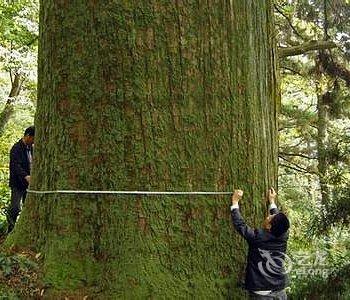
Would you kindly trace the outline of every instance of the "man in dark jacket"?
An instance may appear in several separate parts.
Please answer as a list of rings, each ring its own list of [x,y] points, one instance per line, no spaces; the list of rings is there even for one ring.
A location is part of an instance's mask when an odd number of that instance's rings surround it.
[[[16,222],[18,216],[21,210],[21,202],[24,203],[26,196],[26,191],[29,185],[30,181],[30,173],[33,154],[33,145],[34,141],[35,129],[33,125],[25,130],[23,138],[19,140],[16,144],[14,144],[10,152],[10,174],[9,185],[11,189],[11,201],[8,213],[8,232],[10,233],[13,229]]]
[[[233,225],[238,232],[248,243],[248,254],[246,270],[245,287],[249,291],[250,299],[279,299],[283,300],[287,298],[284,288],[288,285],[288,280],[284,266],[284,262],[286,255],[287,243],[288,237],[289,221],[285,214],[279,212],[275,203],[276,193],[272,187],[268,192],[269,208],[269,215],[265,221],[262,229],[253,229],[246,225],[240,213],[238,203],[243,195],[243,191],[236,189],[232,197],[231,213]]]

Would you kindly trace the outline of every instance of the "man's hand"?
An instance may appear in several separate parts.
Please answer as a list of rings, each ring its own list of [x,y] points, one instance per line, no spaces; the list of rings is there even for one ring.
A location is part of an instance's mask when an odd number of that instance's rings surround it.
[[[29,185],[30,183],[30,177],[28,174],[26,177],[25,175],[25,179],[28,183]]]
[[[243,191],[241,190],[235,190],[233,195],[232,196],[232,205],[238,204],[239,201],[243,195]]]
[[[274,189],[275,188],[271,187],[268,192],[268,200],[270,204],[275,203],[275,201],[277,194]]]

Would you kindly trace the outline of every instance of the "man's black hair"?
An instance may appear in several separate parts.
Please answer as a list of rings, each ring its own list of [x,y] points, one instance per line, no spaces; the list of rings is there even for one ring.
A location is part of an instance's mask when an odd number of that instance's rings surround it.
[[[29,126],[31,127],[26,128],[24,134],[24,136],[33,136],[34,138],[35,134],[35,127],[33,126]]]
[[[278,237],[285,233],[289,229],[290,225],[289,221],[286,215],[285,214],[280,212],[273,217],[271,221],[271,227],[270,231],[274,236]]]

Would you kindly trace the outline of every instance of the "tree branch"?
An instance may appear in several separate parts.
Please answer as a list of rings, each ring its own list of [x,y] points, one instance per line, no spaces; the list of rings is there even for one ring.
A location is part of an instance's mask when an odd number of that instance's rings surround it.
[[[302,76],[300,77],[305,77],[305,75],[298,71],[286,66],[281,66],[281,69],[284,69],[290,71],[292,74]]]
[[[289,25],[295,34],[303,40],[305,40],[305,39],[298,31],[293,25],[289,17],[275,4],[274,7],[276,11],[284,17],[287,21]]]
[[[324,72],[333,78],[337,78],[338,77],[345,81],[347,87],[350,87],[350,71],[345,67],[333,60],[332,56],[324,51],[320,51],[318,58],[321,63]]]
[[[279,157],[283,158],[281,157],[284,156],[295,156],[304,158],[309,159],[316,159],[318,158],[308,156],[303,154],[297,153],[292,153],[280,152],[279,155]]]
[[[298,46],[291,47],[281,48],[278,49],[279,57],[282,58],[299,55],[311,51],[318,50],[329,49],[337,47],[337,46],[334,42],[330,41],[309,41],[311,42],[304,43]]]
[[[286,168],[294,170],[298,172],[309,174],[314,174],[313,172],[307,171],[307,170],[294,167],[284,164],[280,163],[279,165]]]
[[[311,174],[317,174],[317,172],[311,171],[296,164],[291,162],[285,158],[284,157],[280,157],[281,159],[285,161],[289,164],[291,165],[287,165],[280,163],[279,164],[279,165],[292,169],[297,170],[295,171]]]

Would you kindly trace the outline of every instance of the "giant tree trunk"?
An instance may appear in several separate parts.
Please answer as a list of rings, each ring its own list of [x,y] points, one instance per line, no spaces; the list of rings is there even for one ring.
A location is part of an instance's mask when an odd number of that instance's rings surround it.
[[[264,195],[268,186],[276,184],[277,167],[275,46],[273,40],[271,2],[250,0],[216,1],[111,1],[61,1],[41,0],[38,103],[35,125],[37,129],[32,188],[38,190],[72,189],[77,190],[226,191],[239,187],[245,190],[242,211],[250,225],[259,225],[264,214]],[[27,201],[18,225],[8,243],[33,248],[44,253],[44,280],[51,289],[47,293],[62,295],[61,288],[73,295],[93,295],[108,298],[124,297],[128,299],[156,297],[187,298],[243,297],[238,283],[242,276],[245,258],[245,244],[231,228],[229,210],[229,197],[196,196],[146,196],[30,195]]]

